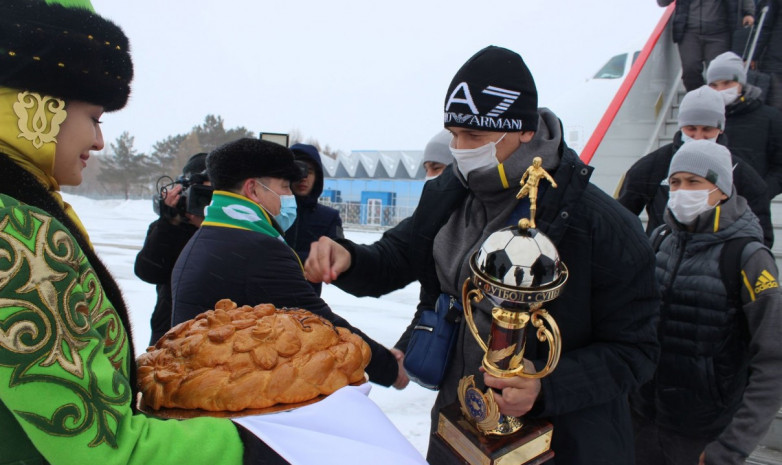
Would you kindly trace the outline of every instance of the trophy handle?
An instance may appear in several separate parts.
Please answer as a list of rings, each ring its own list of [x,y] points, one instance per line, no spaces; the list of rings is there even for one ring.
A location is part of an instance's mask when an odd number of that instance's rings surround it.
[[[485,352],[489,350],[488,346],[481,338],[473,319],[471,305],[471,298],[474,297],[476,302],[480,302],[483,298],[483,294],[474,289],[468,291],[470,280],[468,277],[463,284],[462,299],[463,307],[465,315],[465,319],[472,334],[476,340]]]
[[[558,326],[552,316],[544,309],[540,308],[531,313],[531,323],[537,330],[537,337],[539,341],[547,341],[549,346],[549,351],[547,363],[541,371],[534,373],[525,373],[521,371],[514,374],[524,378],[540,378],[544,377],[554,370],[560,358],[561,352],[561,336]],[[543,320],[545,320],[551,328],[551,331],[545,327]],[[523,368],[522,364],[519,368]]]

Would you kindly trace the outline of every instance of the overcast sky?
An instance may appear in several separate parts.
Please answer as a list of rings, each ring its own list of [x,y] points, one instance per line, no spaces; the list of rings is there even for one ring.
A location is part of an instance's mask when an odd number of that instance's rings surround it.
[[[103,117],[103,127],[107,148],[125,129],[135,136],[136,149],[149,152],[154,142],[173,134],[186,133],[209,113],[223,116],[227,127],[243,126],[254,132],[299,132],[337,150],[420,150],[442,126],[443,103],[449,82],[460,66],[473,54],[487,45],[504,46],[522,54],[537,83],[540,106],[552,106],[557,94],[578,85],[593,74],[611,56],[643,45],[664,11],[652,0],[606,0],[595,2],[580,0],[510,0],[501,2],[450,0],[399,0],[382,2],[341,0],[287,0],[271,2],[260,0],[185,1],[179,0],[91,0],[97,11],[121,26],[130,39],[135,68],[133,91],[127,108]]]

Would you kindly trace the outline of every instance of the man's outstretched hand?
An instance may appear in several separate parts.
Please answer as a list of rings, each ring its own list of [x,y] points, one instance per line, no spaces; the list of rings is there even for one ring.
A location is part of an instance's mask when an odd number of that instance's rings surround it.
[[[330,283],[351,266],[351,256],[347,249],[326,236],[322,236],[319,240],[311,244],[310,253],[304,265],[304,271],[306,279],[314,283]]]

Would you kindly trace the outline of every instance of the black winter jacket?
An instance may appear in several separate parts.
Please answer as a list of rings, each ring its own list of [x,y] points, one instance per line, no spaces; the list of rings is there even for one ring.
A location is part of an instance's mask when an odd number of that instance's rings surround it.
[[[773,198],[782,192],[782,112],[775,108],[765,104],[760,99],[760,89],[750,85],[746,85],[742,94],[736,101],[726,106],[726,124],[725,133],[731,153],[741,158],[754,168],[764,179],[767,185],[769,198]]]
[[[156,285],[157,299],[155,307],[150,320],[151,330],[151,336],[149,345],[154,345],[171,327],[172,300],[171,295],[171,275],[178,256],[189,240],[197,232],[197,227],[188,223],[174,225],[164,218],[160,218],[150,224],[148,230],[143,247],[137,255],[134,267],[135,274],[145,282]]]
[[[172,277],[173,310],[172,321],[173,325],[190,319],[214,306],[217,301],[228,298],[239,305],[255,305],[263,303],[271,303],[277,307],[304,308],[327,319],[337,326],[344,327],[361,336],[370,346],[373,355],[367,370],[371,381],[386,386],[392,385],[398,375],[398,363],[389,350],[373,340],[332,311],[326,303],[316,294],[305,279],[299,262],[291,248],[282,240],[258,232],[212,226],[202,226],[187,244],[176,262]]]
[[[757,45],[757,49],[755,59],[758,63],[758,69],[763,72],[772,73],[782,73],[782,17],[782,0],[763,0],[758,3],[758,12],[766,5],[769,6]]]
[[[624,176],[617,200],[637,216],[645,209],[648,217],[646,229],[648,235],[664,222],[664,214],[669,197],[669,188],[666,181],[671,160],[682,144],[680,130],[674,136],[674,141],[646,155],[635,162]],[[764,180],[750,165],[734,155],[733,162],[735,167],[733,172],[734,184],[739,195],[745,198],[750,208],[758,218],[764,233],[764,243],[771,248],[774,238],[773,227],[770,216],[770,202]],[[726,139],[722,134],[717,141],[724,145]]]
[[[744,201],[739,197],[730,199],[718,209],[720,230],[715,232],[708,227],[699,228],[696,233],[687,232],[668,215],[670,225],[673,232],[664,238],[657,253],[657,276],[663,297],[661,309],[661,324],[658,335],[662,345],[660,364],[653,380],[645,385],[631,399],[634,408],[661,426],[688,436],[716,437],[727,425],[738,407],[747,381],[749,360],[747,325],[740,307],[730,305],[720,269],[720,255],[725,242],[733,238],[748,237],[758,240],[759,232],[753,215],[749,212],[740,213],[735,206]],[[731,216],[724,215],[724,210],[730,210]],[[702,221],[710,226],[713,221]]]
[[[556,370],[542,381],[541,396],[529,416],[549,418],[555,426],[552,449],[556,451],[556,462],[562,464],[606,463],[630,464],[635,461],[627,395],[652,376],[658,356],[656,330],[659,300],[654,278],[653,254],[636,218],[590,183],[591,168],[584,165],[573,151],[562,146],[560,167],[551,173],[559,186],[538,198],[537,227],[551,238],[570,271],[570,279],[560,297],[546,306],[558,323],[563,337],[562,357]],[[417,279],[421,281],[423,306],[431,306],[440,289],[432,254],[433,238],[457,207],[462,204],[469,193],[451,170],[446,170],[440,177],[426,184],[418,207],[412,217],[385,233],[381,240],[371,245],[359,245],[345,242],[352,254],[352,267],[334,283],[354,295],[382,295]],[[456,400],[456,385],[461,377],[472,374],[482,381],[478,370],[483,354],[463,323],[454,356],[433,412],[434,419],[440,408]],[[540,368],[545,352],[544,344],[528,337],[526,356]],[[474,312],[479,329],[484,335],[488,330],[488,316]]]
[[[734,465],[743,464],[767,432],[782,402],[782,311],[782,296],[778,283],[778,271],[771,251],[759,244],[761,233],[757,220],[734,189],[731,197],[713,209],[700,214],[690,228],[679,224],[669,211],[664,218],[671,232],[661,241],[657,255],[657,277],[663,298],[658,335],[661,342],[661,354],[655,378],[631,396],[631,404],[637,413],[664,429],[689,437],[700,437],[710,441],[705,447],[706,463]],[[727,240],[749,237],[752,241],[744,245],[737,268],[723,271],[734,275],[738,289],[727,290],[720,259]]]

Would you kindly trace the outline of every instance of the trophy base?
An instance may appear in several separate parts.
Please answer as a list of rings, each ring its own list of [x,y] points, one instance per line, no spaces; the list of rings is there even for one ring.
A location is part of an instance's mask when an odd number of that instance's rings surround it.
[[[522,429],[512,435],[504,436],[486,436],[479,432],[462,414],[458,402],[445,407],[440,411],[437,432],[433,434],[430,456],[437,458],[429,461],[431,465],[459,464],[470,465],[480,464],[485,465],[535,465],[544,463],[554,457],[554,453],[550,448],[553,429],[551,423],[541,420],[525,420]]]

